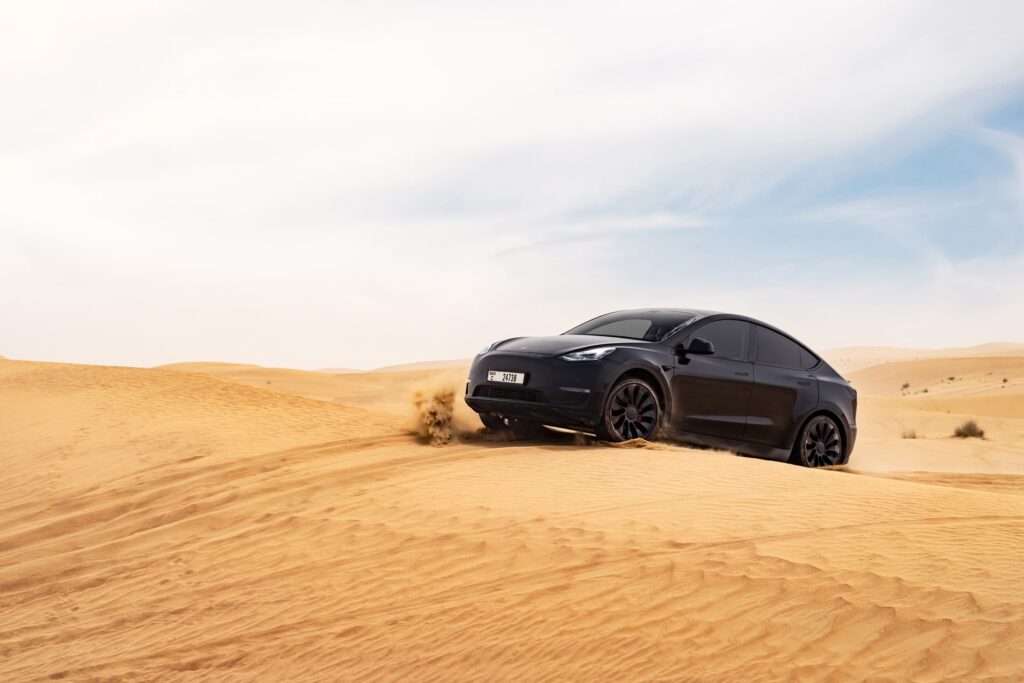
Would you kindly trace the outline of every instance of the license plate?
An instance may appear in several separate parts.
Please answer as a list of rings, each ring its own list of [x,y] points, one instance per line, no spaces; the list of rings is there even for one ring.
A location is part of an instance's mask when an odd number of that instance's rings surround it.
[[[521,384],[525,384],[525,373],[520,373],[504,371],[488,371],[487,379],[491,382]]]

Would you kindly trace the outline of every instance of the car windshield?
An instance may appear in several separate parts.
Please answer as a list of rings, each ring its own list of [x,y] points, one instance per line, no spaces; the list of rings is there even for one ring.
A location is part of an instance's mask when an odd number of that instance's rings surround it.
[[[603,315],[582,324],[564,333],[566,335],[607,336],[649,341],[661,341],[674,330],[697,319],[698,313],[683,311],[650,310],[652,311],[624,311]]]

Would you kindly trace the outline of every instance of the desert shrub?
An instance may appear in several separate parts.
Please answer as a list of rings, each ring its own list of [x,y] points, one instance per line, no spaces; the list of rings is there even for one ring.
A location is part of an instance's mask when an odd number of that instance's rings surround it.
[[[922,391],[922,393],[928,393],[928,388],[924,388]]]
[[[910,387],[910,383],[909,382],[905,382],[901,387],[901,390],[906,390]]]
[[[907,429],[902,431],[902,439],[918,439],[917,434],[915,429]]]
[[[984,438],[984,430],[981,429],[975,420],[967,420],[955,429],[954,436],[958,438]]]

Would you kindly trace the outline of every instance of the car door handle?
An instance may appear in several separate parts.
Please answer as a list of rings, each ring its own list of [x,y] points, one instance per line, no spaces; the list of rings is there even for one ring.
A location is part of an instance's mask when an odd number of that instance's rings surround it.
[[[733,373],[737,376],[748,376],[750,372],[744,371],[736,371]]]
[[[812,380],[798,380],[797,384],[807,386],[812,384]]]

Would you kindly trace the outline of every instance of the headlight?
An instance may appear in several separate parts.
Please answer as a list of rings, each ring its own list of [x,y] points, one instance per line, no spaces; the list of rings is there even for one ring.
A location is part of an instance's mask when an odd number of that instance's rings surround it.
[[[574,352],[561,356],[562,359],[569,361],[597,361],[604,358],[616,350],[616,347],[599,347],[595,348]]]

